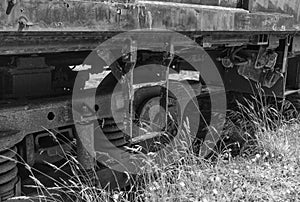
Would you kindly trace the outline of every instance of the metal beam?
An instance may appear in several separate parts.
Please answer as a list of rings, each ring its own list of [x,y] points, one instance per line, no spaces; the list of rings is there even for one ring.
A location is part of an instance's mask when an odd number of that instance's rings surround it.
[[[72,106],[71,105],[72,102],[71,97],[60,97],[62,98],[50,99],[41,99],[33,101],[24,102],[19,104],[15,103],[13,104],[1,105],[0,112],[0,131],[8,130],[21,131],[22,134],[28,134],[42,131],[46,129],[53,129],[65,126],[68,126],[73,124]],[[106,105],[111,102],[111,98],[108,94],[107,96],[96,97],[96,102],[100,109],[101,113],[98,113],[99,118],[103,118],[108,116],[110,112],[104,110],[110,107],[101,107]]]

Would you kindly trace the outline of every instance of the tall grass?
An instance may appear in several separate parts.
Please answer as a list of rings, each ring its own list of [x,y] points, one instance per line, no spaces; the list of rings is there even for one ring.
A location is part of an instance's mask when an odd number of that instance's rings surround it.
[[[35,183],[39,196],[34,197],[44,201],[144,201],[148,202],[173,201],[200,201],[204,202],[217,201],[300,201],[300,122],[288,116],[284,116],[285,109],[291,107],[287,105],[269,105],[262,94],[259,97],[252,97],[251,101],[246,99],[243,104],[238,103],[239,110],[231,113],[236,121],[228,121],[223,137],[224,147],[216,153],[217,158],[210,160],[195,155],[191,146],[191,136],[188,124],[185,124],[185,128],[179,133],[182,137],[175,140],[172,146],[166,149],[164,153],[151,153],[145,154],[144,165],[141,169],[141,173],[133,179],[130,187],[126,190],[122,189],[110,190],[97,186],[97,176],[95,172],[90,175],[85,173],[79,163],[73,155],[65,153],[66,162],[63,166],[71,167],[71,173],[65,173],[69,179],[51,179],[55,181],[55,187],[45,187],[34,174],[33,169],[24,163]],[[239,155],[233,157],[231,144],[238,145]],[[55,171],[64,172],[62,168],[48,163]],[[226,138],[233,140],[226,142]]]
[[[238,103],[239,110],[231,113],[239,123],[228,121],[224,132],[230,141],[222,140],[225,144],[219,151],[217,158],[211,162],[194,155],[189,148],[179,155],[183,160],[171,166],[167,164],[162,167],[158,167],[152,166],[158,174],[155,178],[147,177],[149,186],[145,190],[146,201],[299,201],[300,181],[300,124],[297,117],[290,116],[297,114],[288,102],[278,104],[278,101],[271,103],[260,93],[257,97],[253,97],[244,100],[244,104]],[[232,156],[232,145],[238,145],[240,155],[236,156]],[[179,144],[184,146],[184,142],[179,142]],[[191,137],[187,133],[186,138]]]

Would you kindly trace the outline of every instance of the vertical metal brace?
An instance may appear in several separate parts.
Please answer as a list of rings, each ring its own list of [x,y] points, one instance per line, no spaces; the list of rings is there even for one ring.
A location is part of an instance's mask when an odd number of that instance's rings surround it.
[[[164,118],[161,120],[164,120],[165,124],[165,132],[167,131],[168,119],[168,115],[169,97],[169,79],[170,67],[174,59],[175,54],[174,51],[174,46],[172,42],[172,39],[169,39],[171,40],[167,43],[166,44],[166,51],[167,55],[164,59],[163,65],[166,67],[166,71],[164,72],[165,86],[162,86],[161,100],[160,104],[165,110],[165,112],[162,118]],[[163,88],[164,87],[166,88]]]
[[[93,155],[94,150],[95,152],[94,145],[94,121],[95,121],[93,112],[92,111],[87,105],[83,104],[81,107],[81,119],[80,123],[77,124],[77,127],[79,139],[77,147],[78,162],[80,163],[83,169],[87,172],[93,170],[95,166],[95,159]]]
[[[134,101],[134,94],[135,92],[133,87],[134,81],[134,69],[136,65],[137,59],[137,42],[133,40],[131,40],[131,45],[130,49],[131,55],[130,59],[132,66],[130,70],[130,81],[129,86],[130,92],[129,90],[130,96],[130,129],[129,129],[131,140],[133,136],[133,121],[134,111],[133,107]]]
[[[25,136],[25,147],[26,157],[26,161],[29,166],[33,166],[35,162],[35,153],[34,138],[33,134],[32,134]]]
[[[134,106],[133,108],[134,102],[134,86],[133,88],[134,82],[134,69],[136,65],[137,59],[137,43],[134,39],[130,39],[130,59],[127,63],[128,67],[129,65],[129,70],[127,74],[125,75],[123,85],[123,90],[125,101],[125,109],[124,122],[126,134],[130,136],[131,140],[133,136],[133,128],[134,110]]]
[[[282,73],[286,73],[287,72],[288,64],[287,59],[288,61],[288,55],[289,47],[291,42],[291,38],[289,35],[285,40],[285,47],[284,51],[283,64]]]
[[[287,77],[288,61],[288,55],[289,47],[291,42],[291,38],[289,35],[285,40],[285,45],[283,58],[282,69],[282,73],[284,74],[283,89],[283,96],[285,102],[285,93],[286,89]]]

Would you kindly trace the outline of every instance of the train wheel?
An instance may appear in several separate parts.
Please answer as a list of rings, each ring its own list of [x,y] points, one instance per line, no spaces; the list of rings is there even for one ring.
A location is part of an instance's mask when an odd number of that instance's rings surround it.
[[[300,108],[300,94],[295,94],[288,96],[286,99],[290,102],[291,106],[287,106],[287,110],[285,111],[287,111],[286,115],[287,113],[288,118],[299,118]]]
[[[169,98],[169,114],[167,124],[161,124],[160,118],[165,111],[160,105],[160,99],[161,87],[150,87],[152,88],[142,89],[137,91],[135,95],[134,110],[135,117],[134,118],[134,137],[137,137],[141,135],[139,132],[143,131],[154,132],[161,132],[162,130],[166,130],[169,137],[164,136],[164,138],[159,139],[159,141],[164,141],[166,144],[171,136],[176,136],[177,132],[178,119],[177,117],[178,113],[176,99],[172,97]],[[121,149],[125,151],[128,147],[135,146],[130,144],[129,137],[124,131],[125,127],[123,123],[117,122],[113,117],[109,117],[101,120],[99,122],[100,127],[105,136],[116,148]],[[101,186],[105,187],[109,184],[109,188],[124,188],[129,186],[132,182],[127,178],[129,177],[127,174],[114,171],[105,166],[98,162],[98,166],[102,168],[96,173],[99,177]],[[143,147],[145,152],[149,152],[150,147],[154,150],[153,142],[155,141],[146,141],[138,142],[137,144]],[[155,142],[158,141],[156,138]]]
[[[160,105],[160,95],[158,91],[157,94],[145,97],[143,102],[139,105],[136,111],[136,118],[138,125],[139,130],[140,134],[135,134],[136,143],[144,148],[146,152],[153,152],[160,149],[162,147],[167,144],[177,135],[179,122],[180,122],[180,110],[177,102],[174,97],[169,97],[168,100],[169,105],[168,106],[168,112]],[[153,132],[154,136],[150,135],[150,139],[147,138],[147,134],[151,134]],[[163,120],[167,112],[167,115],[167,121]],[[157,134],[164,134],[160,136],[155,136],[155,132]],[[142,138],[144,134],[145,138]]]

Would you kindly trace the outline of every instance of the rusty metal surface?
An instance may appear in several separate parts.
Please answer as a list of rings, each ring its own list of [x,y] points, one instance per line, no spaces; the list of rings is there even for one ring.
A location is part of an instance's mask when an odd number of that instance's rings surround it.
[[[0,55],[15,54],[25,54],[51,52],[57,52],[80,51],[84,51],[91,50],[97,47],[97,44],[104,41],[110,37],[115,35],[117,33],[107,32],[103,33],[91,32],[72,32],[11,32],[0,32]]]
[[[147,0],[150,1],[155,1],[168,2],[179,3],[190,4],[207,5],[218,6],[231,7],[236,8],[242,5],[240,0]],[[139,0],[142,1],[146,1],[144,0]]]
[[[63,1],[55,0],[51,1],[45,0],[17,0],[16,4],[8,15],[6,14],[7,6],[7,0],[0,2],[0,29],[3,31],[16,31],[20,29],[20,25],[25,26],[20,30],[40,31],[121,31],[143,28],[152,28],[169,29],[177,31],[275,31],[282,31],[282,26],[285,26],[283,30],[291,30],[294,28],[291,21],[292,17],[287,15],[280,14],[276,14],[257,13],[253,14],[243,9],[229,8],[218,6],[191,4],[186,4],[170,2],[154,1],[136,1],[132,3],[112,3],[88,0],[84,1],[76,0],[69,0]],[[232,0],[228,1],[219,1],[222,2],[229,2],[229,5],[237,1]]]
[[[1,141],[0,148],[0,152],[3,151],[4,151],[15,146],[18,143],[24,138],[24,134],[23,133],[16,130],[6,130],[1,127],[0,130],[0,137]],[[1,114],[0,115],[0,119],[2,119]]]
[[[27,101],[28,102],[24,101],[20,103],[2,104],[0,110],[0,130],[8,129],[13,130],[22,131],[18,136],[18,142],[24,138],[26,134],[42,131],[46,129],[55,129],[60,127],[72,125],[73,123],[72,108],[71,104],[72,102],[71,97],[60,97],[62,98],[43,99]],[[109,108],[102,106],[107,106],[107,103],[110,103],[111,96],[107,95],[103,95],[96,98],[97,102],[100,108],[99,112],[99,118],[110,116],[109,111],[104,111]],[[53,113],[54,117],[49,120],[49,113]],[[8,136],[12,137],[12,135],[7,135],[11,133],[4,133]],[[2,145],[0,145],[0,150],[1,152]],[[10,145],[13,146],[14,144]]]
[[[4,127],[17,129],[23,132],[24,138],[26,134],[27,134],[44,130],[46,128],[54,128],[64,126],[72,121],[71,117],[72,117],[71,113],[71,109],[70,103],[68,106],[68,102],[56,102],[50,103],[52,102],[33,106],[33,104],[29,105],[29,104],[22,107],[8,107],[5,109],[0,110],[0,128],[4,128]],[[54,120],[50,121],[47,117],[49,112],[53,112],[56,116]]]
[[[57,0],[16,0],[17,3],[13,6],[8,14],[6,13],[9,0],[0,1],[0,55],[15,54],[48,53],[56,52],[87,51],[92,49],[109,38],[121,32],[136,29],[166,29],[180,32],[184,34],[189,33],[198,34],[208,32],[243,32],[273,32],[280,33],[300,30],[300,28],[292,15],[289,15],[296,13],[289,9],[287,13],[279,12],[275,13],[268,9],[263,10],[259,5],[261,1],[249,1],[251,6],[250,11],[240,8],[236,8],[241,1],[233,0],[191,0],[166,0],[162,1],[154,0],[134,0],[128,1],[118,0],[113,2],[104,0],[67,0],[63,1]],[[298,2],[294,1],[296,9]]]
[[[86,53],[82,59],[82,55],[78,55],[75,59],[65,55],[61,57],[52,59],[50,63],[52,65],[66,64],[70,64],[66,61],[72,60],[73,64],[80,64],[87,56],[90,51],[96,48],[99,44],[121,32],[99,32],[95,31],[91,32],[45,32],[35,32],[27,31],[25,32],[0,32],[0,55],[12,55],[52,53],[56,53],[80,51]],[[292,32],[284,31],[277,32],[259,31],[251,31],[246,34],[242,31],[228,32],[217,31],[213,32],[194,32],[191,31],[187,32],[179,32],[191,38],[195,36],[202,38],[200,45],[209,44],[256,44],[256,37],[262,34],[266,34],[275,35],[279,37],[285,37]],[[145,47],[142,49],[150,48],[152,50],[158,47],[163,42],[159,41],[156,44],[157,38],[153,41],[153,37],[148,37],[150,38],[143,43],[145,44],[140,44],[139,48]],[[179,41],[175,42],[184,46],[188,46],[190,44],[183,44]],[[115,47],[116,49],[121,48],[124,42],[120,43],[120,47]],[[154,34],[153,33],[148,33],[149,36]],[[157,36],[159,32],[154,35]],[[168,35],[165,33],[161,35]]]
[[[294,17],[295,23],[294,21],[295,27],[295,28],[299,29],[300,27],[300,1],[298,0],[252,0],[250,1],[249,2],[249,8],[251,12],[270,12],[283,13],[291,15],[295,16]]]
[[[6,148],[7,150],[1,152],[0,154],[1,154],[3,158],[7,158],[6,161],[1,162],[0,165],[0,201],[5,201],[8,195],[12,197],[15,196],[15,192],[16,184],[18,180],[18,173],[17,162],[13,160],[15,159],[16,161],[17,151],[17,150],[15,146],[11,148],[10,147]],[[2,140],[1,142],[5,144],[5,140],[1,139]],[[13,139],[14,135],[10,138]]]

